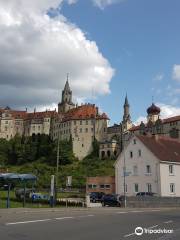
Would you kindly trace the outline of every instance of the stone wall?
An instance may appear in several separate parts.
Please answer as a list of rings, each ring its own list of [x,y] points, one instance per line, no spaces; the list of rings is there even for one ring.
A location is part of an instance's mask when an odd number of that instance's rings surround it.
[[[127,197],[127,207],[140,208],[147,208],[170,207],[180,207],[180,197]]]

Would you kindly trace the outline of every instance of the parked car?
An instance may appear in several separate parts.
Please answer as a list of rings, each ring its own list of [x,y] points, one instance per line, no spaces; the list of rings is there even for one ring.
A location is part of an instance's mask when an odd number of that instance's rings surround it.
[[[105,206],[119,206],[119,208],[122,204],[123,199],[122,198],[120,195],[116,194],[106,194],[108,195],[104,195],[102,199],[102,205]]]
[[[100,202],[101,202],[103,197],[105,194],[102,192],[91,192],[90,195],[90,202],[95,202],[93,203]]]
[[[135,195],[138,196],[145,196],[143,197],[150,196],[154,196],[156,194],[152,192],[139,192]]]

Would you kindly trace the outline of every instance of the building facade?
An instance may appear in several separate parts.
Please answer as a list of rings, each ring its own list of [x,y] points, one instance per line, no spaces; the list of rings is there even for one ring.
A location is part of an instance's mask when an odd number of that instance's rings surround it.
[[[156,193],[156,196],[175,196],[180,197],[180,174],[179,176],[180,168],[180,142],[178,139],[174,139],[167,137],[162,136],[142,135],[133,135],[129,143],[124,149],[122,153],[119,156],[115,163],[115,171],[116,193],[124,195],[124,190],[127,196],[135,196],[139,192],[151,192]]]
[[[102,192],[106,194],[111,194],[115,193],[115,177],[113,176],[98,176],[96,177],[87,177],[86,182],[86,193],[97,192]]]
[[[141,122],[142,123],[138,126],[133,126],[133,127],[129,129],[129,132],[133,134],[135,134],[133,133],[143,135],[150,134],[157,135],[166,136],[177,139],[180,139],[180,115],[164,119],[161,119],[160,114],[161,111],[159,107],[157,107],[153,102],[152,104],[147,110],[147,123]]]
[[[126,138],[126,135],[129,135],[129,129],[131,129],[133,125],[131,120],[130,111],[130,104],[129,104],[127,95],[126,94],[124,105],[124,112],[122,122],[121,120],[120,124],[114,124],[114,125],[107,128],[107,132],[105,137],[105,141],[100,142],[99,156],[101,159],[108,158],[116,159],[120,152],[122,151],[123,147],[123,145],[128,141],[124,141],[124,138]]]

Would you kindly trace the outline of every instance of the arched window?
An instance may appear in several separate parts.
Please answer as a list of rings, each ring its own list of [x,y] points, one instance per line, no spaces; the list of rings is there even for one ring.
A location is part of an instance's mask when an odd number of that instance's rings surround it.
[[[102,151],[101,154],[102,159],[105,158],[105,151]]]
[[[111,155],[111,153],[108,149],[107,154],[107,156],[110,157]]]

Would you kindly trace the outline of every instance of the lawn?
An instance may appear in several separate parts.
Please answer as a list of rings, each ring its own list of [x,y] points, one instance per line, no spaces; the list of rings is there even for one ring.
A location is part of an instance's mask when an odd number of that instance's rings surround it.
[[[10,191],[10,208],[16,208],[23,207],[23,202],[17,200],[14,190]],[[68,198],[66,199],[73,197],[71,198],[75,197],[84,198],[85,196],[85,194],[83,193],[78,193],[63,192],[58,194],[57,198]],[[32,203],[29,201],[27,201],[25,207],[30,208],[45,208],[49,207],[49,204],[45,203]],[[7,191],[0,191],[0,208],[6,208],[7,204]],[[47,194],[49,193],[41,191],[43,192],[40,193],[48,195]],[[61,207],[61,205],[57,205],[57,207]]]

